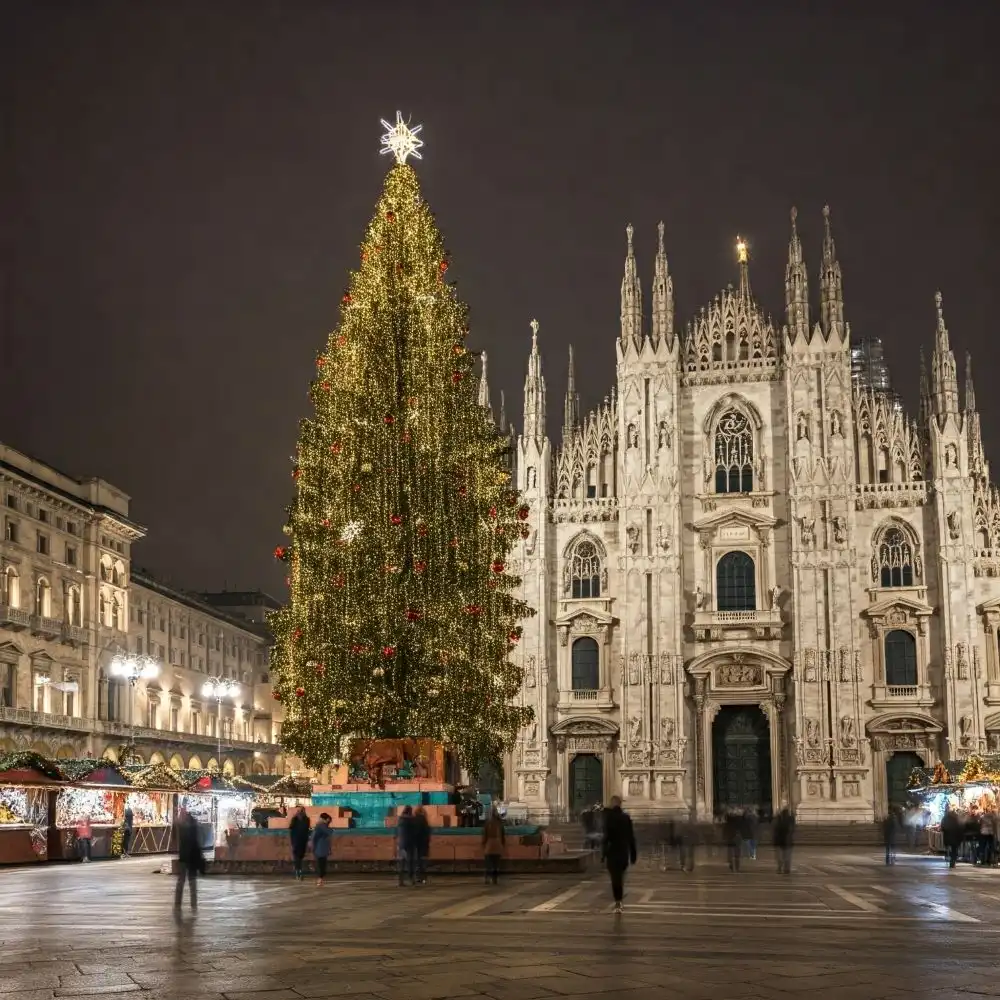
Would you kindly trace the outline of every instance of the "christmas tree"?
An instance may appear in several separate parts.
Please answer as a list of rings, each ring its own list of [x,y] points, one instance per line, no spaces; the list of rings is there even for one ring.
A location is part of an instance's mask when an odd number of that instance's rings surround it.
[[[467,348],[467,311],[446,279],[449,259],[408,157],[420,158],[418,134],[398,117],[382,144],[396,156],[361,248],[360,265],[343,296],[339,323],[316,361],[317,374],[310,391],[315,414],[302,422],[293,472],[295,494],[285,531],[291,541],[274,554],[289,564],[290,604],[272,616],[274,696],[284,704],[283,746],[315,768],[344,756],[349,738],[434,738],[455,751],[466,768],[499,758],[531,716],[531,710],[513,705],[524,673],[509,658],[521,635],[520,620],[534,612],[512,594],[519,581],[508,572],[508,553],[526,531],[527,508],[510,487],[505,458],[509,445],[477,398],[473,357]]]

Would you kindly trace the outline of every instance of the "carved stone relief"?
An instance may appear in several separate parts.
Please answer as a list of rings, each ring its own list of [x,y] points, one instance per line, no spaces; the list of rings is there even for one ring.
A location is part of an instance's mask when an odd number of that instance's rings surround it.
[[[672,685],[674,682],[673,655],[669,653],[660,653],[660,683],[666,685]]]
[[[626,540],[630,553],[634,556],[638,555],[640,544],[640,528],[636,525],[632,524],[627,526],[626,531]]]
[[[531,689],[535,688],[537,683],[536,670],[536,657],[530,654],[526,659],[524,684],[526,688]]]
[[[715,685],[720,688],[749,687],[763,685],[763,668],[758,665],[739,663],[723,664],[716,669],[715,678]]]

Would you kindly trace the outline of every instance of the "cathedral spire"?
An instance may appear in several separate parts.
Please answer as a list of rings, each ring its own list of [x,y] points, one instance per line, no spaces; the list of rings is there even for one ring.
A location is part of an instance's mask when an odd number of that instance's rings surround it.
[[[933,401],[933,412],[940,418],[947,414],[957,415],[959,411],[959,401],[957,367],[954,355],[950,347],[949,337],[943,314],[943,296],[939,290],[934,297],[937,311],[937,324],[934,349],[931,362],[931,389]]]
[[[579,395],[575,388],[575,378],[573,352],[573,346],[569,345],[567,387],[564,405],[563,438],[564,445],[568,443],[573,432],[579,424]]]
[[[786,322],[791,336],[794,340],[803,337],[808,338],[809,326],[808,280],[801,244],[797,230],[797,209],[793,207],[790,214],[791,222],[791,233],[788,251],[785,282],[786,304]]]
[[[655,261],[652,291],[652,339],[654,344],[664,339],[668,344],[673,340],[674,310],[673,281],[669,273],[664,240],[664,224],[661,220],[658,225],[658,247]]]
[[[507,432],[507,421],[505,405],[505,395],[503,389],[500,392],[500,400],[499,413],[498,428],[502,434]]]
[[[487,354],[485,350],[480,353],[481,363],[481,373],[478,391],[478,404],[488,410],[492,420],[492,409],[490,403],[489,389],[487,378]]]
[[[638,343],[642,336],[642,298],[640,281],[638,277],[633,245],[633,227],[629,223],[626,228],[627,240],[627,253],[621,291],[621,337],[622,341],[633,340]]]
[[[740,236],[737,236],[736,247],[736,251],[740,277],[739,286],[739,294],[741,299],[749,300],[751,296],[749,273],[750,252],[748,243]]]
[[[968,437],[968,446],[970,471],[973,475],[988,479],[988,470],[986,466],[985,453],[982,442],[980,418],[976,406],[975,392],[973,378],[971,353],[966,352],[965,392],[965,412],[964,416]]]
[[[843,327],[844,313],[842,276],[831,228],[829,205],[823,207],[824,231],[820,280],[821,300],[821,329],[828,338],[834,326]]]
[[[932,411],[932,404],[930,384],[924,350],[922,345],[919,350],[919,421],[924,430],[928,427]]]
[[[523,436],[525,440],[533,440],[540,448],[545,438],[546,412],[545,399],[545,384],[542,372],[542,364],[538,346],[538,321],[533,319],[530,324],[532,331],[532,343],[524,389],[524,415]]]

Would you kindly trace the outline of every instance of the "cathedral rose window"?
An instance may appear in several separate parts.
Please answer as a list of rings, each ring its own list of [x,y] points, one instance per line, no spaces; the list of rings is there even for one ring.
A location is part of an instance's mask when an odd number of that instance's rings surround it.
[[[715,436],[715,460],[716,464],[715,489],[717,493],[748,493],[753,491],[753,438],[750,423],[745,414],[735,410],[724,413],[717,426]]]

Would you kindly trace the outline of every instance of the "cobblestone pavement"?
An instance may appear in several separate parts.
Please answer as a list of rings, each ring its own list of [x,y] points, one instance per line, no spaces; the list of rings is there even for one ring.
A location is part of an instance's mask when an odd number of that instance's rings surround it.
[[[150,859],[0,871],[0,1000],[51,1000],[114,995],[145,1000],[161,998],[416,1000],[457,997],[523,1000],[546,998],[661,1000],[672,998],[859,1000],[1000,996],[1000,870],[946,869],[938,859],[903,856],[889,869],[876,854],[800,851],[791,876],[778,876],[768,855],[731,875],[719,858],[706,858],[688,875],[646,861],[628,876],[625,915],[612,914],[606,877],[598,870],[572,877],[522,877],[489,889],[472,878],[442,876],[425,886],[400,888],[384,877],[343,877],[321,888],[282,877],[211,877],[201,883],[198,913],[173,914],[173,883]]]

